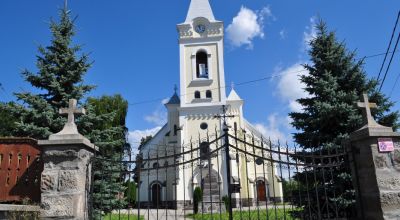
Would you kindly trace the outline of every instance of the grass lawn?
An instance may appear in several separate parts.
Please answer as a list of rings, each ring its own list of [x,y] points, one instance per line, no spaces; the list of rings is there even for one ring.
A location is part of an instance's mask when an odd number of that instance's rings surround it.
[[[292,220],[296,219],[292,217],[289,213],[292,209],[286,209],[286,215],[283,209],[276,209],[276,215],[274,209],[269,209],[267,214],[266,209],[260,209],[259,211],[255,210],[251,210],[250,212],[244,208],[243,207],[242,212],[238,211],[234,211],[233,214],[233,219],[236,220],[246,220],[269,219],[273,220],[280,219]],[[220,213],[222,214],[216,213],[211,216],[211,214],[209,213],[204,213],[203,215],[200,213],[195,215],[193,214],[187,215],[188,218],[200,220],[228,220],[228,213]]]
[[[108,220],[129,220],[127,219],[131,220],[144,220],[144,217],[142,216],[141,215],[140,219],[137,216],[137,215],[130,214],[129,216],[126,214],[109,214],[105,216],[101,219]]]

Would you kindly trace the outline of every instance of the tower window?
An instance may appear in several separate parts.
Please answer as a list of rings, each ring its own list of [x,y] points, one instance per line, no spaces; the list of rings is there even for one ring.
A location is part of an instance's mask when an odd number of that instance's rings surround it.
[[[199,91],[195,91],[194,95],[195,99],[200,99],[201,98],[200,93]]]
[[[203,51],[198,51],[196,55],[196,74],[197,78],[208,78],[208,57],[207,53]]]
[[[206,93],[206,98],[212,98],[212,92],[209,90],[207,90]]]
[[[208,128],[208,124],[204,122],[200,124],[200,128],[203,130],[207,129]]]

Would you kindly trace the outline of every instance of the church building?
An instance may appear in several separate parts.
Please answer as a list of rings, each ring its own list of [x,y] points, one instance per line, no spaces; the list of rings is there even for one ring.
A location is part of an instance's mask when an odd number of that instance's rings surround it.
[[[214,197],[214,202],[227,195],[228,191],[227,167],[225,151],[220,147],[224,145],[224,139],[218,139],[224,132],[225,122],[228,127],[228,131],[231,136],[252,134],[259,142],[262,136],[243,116],[243,101],[233,88],[227,97],[226,92],[224,65],[224,26],[223,22],[216,20],[208,0],[191,0],[189,10],[185,21],[177,26],[179,38],[180,70],[180,87],[179,96],[177,90],[165,105],[168,113],[168,121],[156,134],[139,149],[143,159],[155,159],[141,164],[140,181],[137,198],[140,204],[155,206],[170,206],[177,203],[178,207],[190,205],[193,199],[193,189],[200,186],[203,191],[203,201]],[[256,197],[259,202],[282,201],[282,184],[276,169],[271,165],[257,163],[256,159],[237,153],[235,149],[230,149],[230,182],[234,189],[231,200],[236,201],[236,207],[240,200],[242,206],[255,206]],[[240,142],[235,147],[247,150]],[[211,156],[206,159],[202,157],[212,152]]]

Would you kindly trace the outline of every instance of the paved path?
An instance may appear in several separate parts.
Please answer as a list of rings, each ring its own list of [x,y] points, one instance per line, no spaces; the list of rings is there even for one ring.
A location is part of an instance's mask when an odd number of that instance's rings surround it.
[[[192,210],[187,210],[183,211],[182,209],[178,210],[168,209],[157,209],[144,209],[140,209],[140,215],[144,216],[146,220],[191,220],[191,218],[186,217],[186,218],[183,216],[193,213]],[[138,214],[138,210],[136,209],[131,209],[129,210],[120,210],[121,215],[122,214],[129,214],[133,216]],[[274,209],[275,207],[278,209],[283,209],[282,205],[273,206],[273,204],[269,204],[267,209]],[[246,213],[249,209],[250,208],[248,207],[242,207],[242,212]],[[257,206],[252,206],[249,210],[257,210]],[[263,207],[260,206],[259,209],[261,210],[265,210],[265,206]],[[234,208],[233,211],[240,211],[240,209],[238,208]],[[291,207],[290,205],[287,205],[286,208]],[[113,212],[115,213],[119,213],[118,211]],[[136,220],[134,219],[132,218],[132,220]]]
[[[184,220],[186,219],[190,220],[190,218],[184,218],[184,215],[187,215],[192,213],[192,211],[190,210],[185,210],[185,212],[181,209],[182,210],[164,209],[153,209],[140,209],[140,215],[144,216],[146,220]],[[137,215],[139,210],[135,209],[130,209],[132,210],[120,210],[120,213],[123,214]],[[118,210],[117,212],[114,213],[118,213]]]

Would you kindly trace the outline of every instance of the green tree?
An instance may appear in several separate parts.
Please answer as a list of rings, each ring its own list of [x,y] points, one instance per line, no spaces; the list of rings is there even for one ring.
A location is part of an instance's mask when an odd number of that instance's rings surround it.
[[[68,106],[69,99],[77,99],[79,104],[86,108],[88,114],[78,118],[77,123],[79,131],[99,148],[98,157],[102,158],[102,162],[95,160],[92,165],[94,175],[92,203],[97,213],[104,213],[109,212],[114,208],[122,207],[125,203],[124,199],[119,199],[119,194],[125,190],[123,186],[124,176],[119,172],[105,172],[109,170],[119,170],[123,171],[124,167],[119,163],[111,162],[121,160],[128,146],[126,138],[127,131],[125,121],[128,105],[126,101],[119,95],[111,97],[105,96],[98,98],[89,98],[85,101],[81,101],[95,87],[91,85],[85,85],[83,81],[85,75],[91,66],[88,55],[81,52],[81,47],[72,43],[72,39],[75,34],[75,19],[71,19],[71,12],[64,7],[60,12],[60,21],[50,21],[50,28],[52,35],[50,46],[44,47],[39,45],[39,53],[36,64],[38,69],[36,73],[26,70],[22,72],[24,79],[34,87],[38,89],[39,93],[27,92],[15,93],[18,103],[10,103],[0,106],[4,111],[12,117],[11,126],[5,132],[4,136],[26,136],[38,139],[47,139],[49,135],[60,131],[65,123],[66,118],[58,114],[59,109]]]
[[[15,127],[16,119],[12,116],[10,110],[9,112],[8,106],[11,106],[15,104],[11,102],[9,103],[4,103],[0,102],[0,137],[4,137],[13,135],[9,132],[16,128]]]
[[[41,92],[37,94],[30,92],[26,92],[14,93],[18,101],[23,104],[8,105],[6,110],[11,113],[12,117],[18,119],[10,133],[14,136],[27,136],[39,139],[46,139],[50,134],[55,133],[61,130],[66,120],[57,113],[59,109],[68,105],[69,99],[74,99],[81,100],[95,86],[83,84],[83,79],[91,65],[87,54],[83,53],[79,54],[81,50],[80,45],[72,45],[72,38],[75,34],[74,20],[70,16],[70,11],[65,8],[60,11],[60,21],[58,22],[51,20],[50,25],[50,29],[52,34],[51,45],[46,47],[39,46],[36,66],[39,71],[35,73],[25,69],[22,73],[24,79]]]
[[[310,73],[301,77],[301,81],[305,84],[305,90],[310,96],[296,100],[303,106],[303,111],[289,113],[293,120],[292,125],[299,131],[294,134],[294,139],[303,150],[311,150],[318,154],[325,154],[343,150],[342,142],[348,138],[350,133],[362,127],[363,123],[362,111],[354,105],[364,93],[368,93],[371,101],[377,103],[379,109],[373,110],[373,114],[380,124],[397,128],[399,112],[389,112],[394,103],[377,90],[378,82],[373,79],[368,79],[363,67],[363,60],[356,60],[356,52],[349,52],[343,42],[338,42],[334,32],[328,31],[326,24],[322,21],[316,26],[317,34],[315,39],[311,40],[309,54],[312,61],[304,66]],[[337,205],[341,214],[346,215],[352,212],[354,201],[354,192],[352,188],[351,177],[347,169],[343,166],[333,170],[333,178],[331,182],[326,182],[319,171],[314,182],[312,173],[305,171],[295,176],[296,180],[305,186],[307,174],[309,179],[307,185],[318,188],[308,189],[313,192],[321,190],[324,186],[328,191],[326,201],[324,196],[325,192],[320,192],[321,197],[313,199],[310,206],[314,208],[318,206],[315,201],[320,200],[320,204],[328,203]],[[303,155],[309,152],[298,152],[298,159],[304,159]],[[303,204],[304,211],[308,211],[308,205]],[[323,208],[322,212],[327,212]],[[317,163],[322,161],[313,161]]]
[[[127,180],[125,183],[125,189],[126,187],[125,193],[125,197],[129,205],[130,205],[134,206],[136,201],[136,187],[137,187],[135,182],[133,181]]]
[[[130,146],[127,140],[127,129],[125,124],[125,120],[128,108],[128,103],[119,95],[113,96],[103,96],[99,98],[89,98],[85,106],[89,113],[79,118],[80,131],[94,143],[99,147],[99,151],[92,164],[93,174],[93,180],[92,203],[94,210],[92,218],[101,218],[102,215],[110,212],[115,209],[125,208],[127,202],[125,198],[121,193],[125,192],[126,188],[124,184],[127,177],[123,172],[127,167],[123,164],[119,162],[125,157],[130,150]]]
[[[200,202],[202,201],[203,197],[203,192],[201,188],[200,187],[196,187],[194,190],[193,195],[193,210],[194,214],[197,214],[198,212],[198,207]]]

